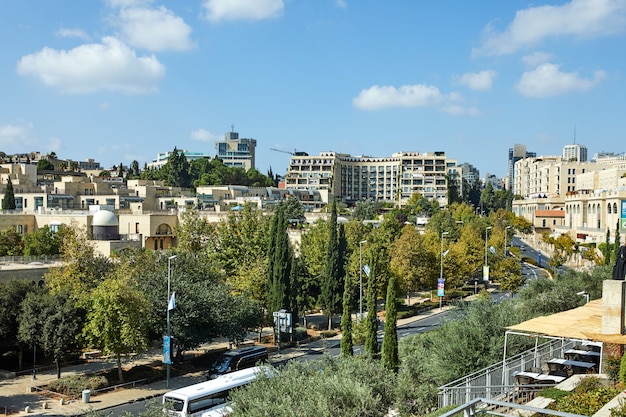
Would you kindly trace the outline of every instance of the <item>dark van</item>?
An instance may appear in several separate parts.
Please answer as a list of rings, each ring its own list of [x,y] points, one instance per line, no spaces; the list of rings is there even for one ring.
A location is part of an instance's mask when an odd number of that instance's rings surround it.
[[[252,346],[225,352],[214,362],[209,371],[209,378],[212,379],[216,377],[230,372],[248,368],[255,366],[259,362],[266,362],[268,359],[268,355],[267,348],[260,346]]]

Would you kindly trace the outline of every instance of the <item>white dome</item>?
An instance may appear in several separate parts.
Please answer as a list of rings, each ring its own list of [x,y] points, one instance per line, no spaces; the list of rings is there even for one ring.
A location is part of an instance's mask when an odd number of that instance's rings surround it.
[[[98,210],[93,216],[92,226],[118,226],[119,224],[118,220],[115,215],[115,214],[107,210]]]

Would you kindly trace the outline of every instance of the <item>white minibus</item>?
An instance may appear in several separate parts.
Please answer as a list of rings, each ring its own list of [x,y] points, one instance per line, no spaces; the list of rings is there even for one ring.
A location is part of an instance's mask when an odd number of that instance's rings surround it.
[[[204,417],[220,415],[219,411],[223,409],[226,413],[226,408],[231,388],[232,389],[243,386],[252,382],[260,376],[272,377],[274,373],[272,368],[265,366],[256,366],[222,375],[214,379],[178,389],[167,393],[163,395],[163,400],[164,408],[171,416],[182,417]]]

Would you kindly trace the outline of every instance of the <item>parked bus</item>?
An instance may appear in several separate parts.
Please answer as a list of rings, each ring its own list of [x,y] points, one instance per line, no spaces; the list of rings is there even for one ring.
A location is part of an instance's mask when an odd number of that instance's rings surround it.
[[[274,372],[272,368],[265,366],[258,366],[238,371],[235,371],[208,381],[181,388],[167,393],[163,395],[163,401],[164,409],[170,416],[183,417],[204,417],[225,415],[229,410],[227,403],[229,398],[230,390],[247,385],[260,377],[269,377],[273,376]]]
[[[256,365],[260,362],[267,362],[268,358],[268,352],[266,347],[260,346],[252,346],[225,352],[214,362],[209,371],[208,380],[227,373],[252,367]]]

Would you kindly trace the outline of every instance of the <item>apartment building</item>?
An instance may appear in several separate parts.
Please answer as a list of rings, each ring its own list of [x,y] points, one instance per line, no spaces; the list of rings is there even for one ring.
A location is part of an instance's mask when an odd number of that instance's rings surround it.
[[[239,138],[239,133],[233,131],[225,133],[224,140],[215,142],[215,148],[217,152],[217,157],[221,159],[226,166],[242,168],[248,170],[255,167],[255,153],[257,141],[255,139],[247,138]]]
[[[461,169],[457,167],[456,160],[448,159],[444,152],[425,153],[411,152],[399,152],[387,157],[354,156],[332,152],[323,152],[316,156],[304,155],[293,155],[285,179],[286,187],[298,190],[323,190],[329,193],[329,198],[337,198],[347,203],[365,200],[403,204],[416,192],[429,199],[438,201],[441,206],[447,206],[449,180],[454,182],[456,186],[460,184]]]
[[[588,151],[586,145],[575,144],[565,145],[562,152],[563,159],[573,161],[582,162],[586,162],[588,157]]]
[[[574,180],[564,184],[563,178],[559,179],[561,189],[566,192],[555,193],[546,187],[545,192],[528,193],[523,200],[514,200],[513,211],[516,215],[523,216],[533,224],[537,234],[547,230],[556,236],[567,233],[579,243],[604,243],[608,230],[612,240],[617,226],[623,235],[626,231],[626,168],[619,160],[614,167],[607,164],[579,163],[573,165],[569,162],[562,164],[558,162],[543,171],[545,182],[556,184],[556,179],[549,179],[545,176],[549,171],[554,178],[565,172],[565,177],[574,176]],[[567,186],[574,188],[567,191]]]

